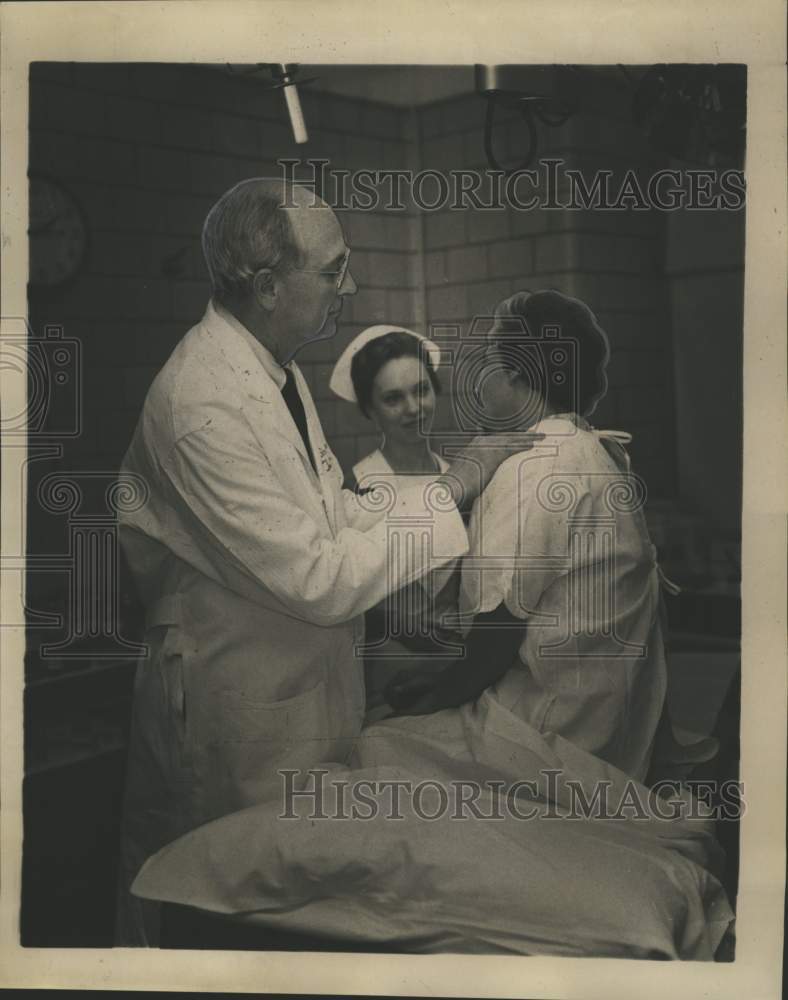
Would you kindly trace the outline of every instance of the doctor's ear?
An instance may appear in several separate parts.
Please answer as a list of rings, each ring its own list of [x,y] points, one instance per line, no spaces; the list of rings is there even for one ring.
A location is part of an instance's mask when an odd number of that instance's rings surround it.
[[[276,278],[272,269],[268,268],[263,268],[255,273],[253,280],[253,293],[256,303],[262,308],[268,311],[272,310],[276,304],[278,293]]]

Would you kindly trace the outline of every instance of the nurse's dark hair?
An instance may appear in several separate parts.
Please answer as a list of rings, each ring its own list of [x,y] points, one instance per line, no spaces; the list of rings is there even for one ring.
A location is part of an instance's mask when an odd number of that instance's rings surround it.
[[[355,354],[352,359],[350,374],[359,407],[363,415],[368,418],[371,404],[374,381],[379,372],[388,361],[404,357],[414,357],[422,361],[426,370],[435,393],[440,393],[441,389],[438,377],[422,348],[423,341],[411,334],[399,331],[393,331],[371,341]]]
[[[610,354],[608,338],[592,311],[585,303],[553,289],[534,291],[521,291],[500,302],[495,308],[496,328],[502,335],[499,339],[499,348],[508,366],[517,370],[531,383],[532,387],[542,392],[550,406],[557,412],[576,412],[580,415],[588,415],[607,390],[606,369]],[[559,340],[565,340],[569,352],[560,350]]]
[[[286,194],[284,183],[261,178],[253,178],[239,183],[222,195],[207,215],[202,232],[202,249],[211,282],[213,299],[226,306],[244,300],[251,292],[254,275],[263,268],[285,267],[299,264],[299,252],[288,215],[282,206]]]

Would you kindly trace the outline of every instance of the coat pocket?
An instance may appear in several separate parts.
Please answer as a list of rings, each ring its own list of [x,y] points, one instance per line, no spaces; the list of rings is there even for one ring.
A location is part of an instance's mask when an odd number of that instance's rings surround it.
[[[226,691],[222,693],[222,725],[221,742],[239,742],[258,745],[262,751],[268,746],[272,756],[277,757],[304,742],[324,738],[326,734],[327,696],[325,680],[321,679],[317,684],[305,691],[285,699],[272,701],[263,700],[255,693],[245,694],[241,691]]]
[[[211,809],[212,815],[220,815],[282,794],[281,769],[308,769],[331,757],[327,703],[326,683],[322,681],[314,687],[293,697],[274,702],[246,701],[239,698],[239,692],[225,692],[219,700],[220,716],[212,745],[207,748],[208,770],[214,776]]]

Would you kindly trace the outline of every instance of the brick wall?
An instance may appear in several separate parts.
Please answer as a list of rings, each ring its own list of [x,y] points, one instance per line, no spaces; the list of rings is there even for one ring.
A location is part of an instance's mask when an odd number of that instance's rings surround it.
[[[371,422],[363,417],[356,406],[333,396],[328,387],[333,364],[351,340],[367,326],[385,322],[419,329],[424,322],[419,219],[412,209],[386,210],[381,207],[380,211],[340,210],[338,214],[351,250],[350,270],[359,288],[354,296],[345,298],[340,327],[336,338],[306,346],[298,355],[298,362],[306,374],[328,439],[343,469],[348,473],[355,462],[378,445],[379,438]],[[341,157],[332,159],[330,169],[404,169],[412,166],[415,149],[411,134],[412,124],[410,113],[370,103],[358,102],[321,95],[314,100],[324,107],[341,104],[347,121],[354,115],[354,127],[358,134],[347,134]],[[308,123],[315,119],[307,101],[304,105]],[[330,185],[326,196],[331,200]]]

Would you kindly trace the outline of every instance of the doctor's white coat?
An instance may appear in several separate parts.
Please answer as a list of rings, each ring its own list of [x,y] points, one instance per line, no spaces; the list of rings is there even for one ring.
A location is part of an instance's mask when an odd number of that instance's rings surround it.
[[[123,832],[118,944],[155,944],[158,915],[126,892],[143,861],[168,842],[205,822],[279,794],[278,769],[304,769],[323,761],[345,761],[352,750],[364,716],[363,666],[353,647],[361,639],[362,613],[400,586],[468,550],[465,529],[457,509],[438,510],[424,499],[422,486],[400,492],[389,511],[363,509],[354,494],[342,490],[343,473],[326,442],[310,393],[296,364],[292,366],[305,409],[311,445],[319,469],[316,475],[280,391],[285,374],[270,354],[231,315],[210,304],[202,321],[184,337],[152,385],[122,469],[144,478],[150,494],[141,510],[120,516],[121,540],[147,611],[148,657],[139,664],[135,685]],[[404,543],[414,526],[431,537],[428,547]],[[393,539],[408,557],[394,562],[388,558]]]

